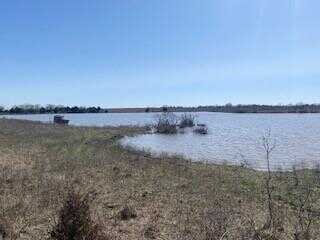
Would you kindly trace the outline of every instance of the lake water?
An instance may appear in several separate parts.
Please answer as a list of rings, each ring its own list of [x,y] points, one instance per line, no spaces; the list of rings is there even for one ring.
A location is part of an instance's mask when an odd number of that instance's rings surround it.
[[[239,114],[217,113],[197,113],[197,122],[206,124],[210,132],[206,135],[195,135],[190,128],[183,133],[172,135],[147,134],[134,137],[125,137],[120,143],[142,150],[146,150],[150,151],[154,154],[160,154],[164,152],[171,154],[177,154],[182,155],[195,161],[204,161],[239,165],[244,163],[255,169],[262,170],[266,170],[266,162],[263,151],[261,138],[269,129],[271,130],[272,140],[276,141],[276,147],[271,156],[271,167],[275,170],[281,169],[286,170],[290,170],[293,166],[311,168],[320,164],[320,114]],[[130,113],[114,114],[108,113],[106,114],[65,114],[65,118],[70,120],[72,125],[97,126],[142,125],[154,123],[156,114],[150,113]],[[24,115],[6,116],[9,118],[15,118],[46,122],[52,122],[53,115],[46,114],[44,115]]]
[[[58,114],[66,117],[64,118],[70,120],[70,124],[77,126],[100,126],[98,127],[107,126],[112,126],[133,125],[140,125],[140,126],[152,123],[155,119],[155,115],[150,113],[101,113],[97,114],[93,113],[89,113],[87,114]],[[6,115],[0,116],[1,117],[16,119],[28,120],[35,121],[39,121],[47,123],[52,123],[55,114],[29,114],[27,115]]]

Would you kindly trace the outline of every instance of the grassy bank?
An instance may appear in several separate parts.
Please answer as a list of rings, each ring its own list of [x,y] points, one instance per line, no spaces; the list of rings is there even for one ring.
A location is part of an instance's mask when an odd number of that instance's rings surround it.
[[[195,163],[179,158],[169,158],[164,155],[158,158],[153,158],[146,153],[129,151],[120,147],[117,142],[122,136],[138,134],[144,132],[144,128],[112,127],[98,128],[64,127],[24,121],[0,119],[0,189],[1,193],[0,232],[5,232],[9,239],[48,239],[50,233],[57,223],[59,212],[71,190],[90,197],[91,218],[102,226],[102,231],[112,239],[232,239],[319,239],[319,187],[320,179],[318,171],[297,171],[293,173],[272,173],[270,177],[265,173],[239,167],[219,166]],[[134,212],[128,217],[122,217],[123,210]]]

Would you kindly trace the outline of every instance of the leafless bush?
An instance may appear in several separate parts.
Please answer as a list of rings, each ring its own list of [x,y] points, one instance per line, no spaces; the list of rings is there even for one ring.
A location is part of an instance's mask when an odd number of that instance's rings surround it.
[[[265,152],[265,156],[267,165],[267,177],[265,183],[266,192],[267,196],[268,216],[268,219],[264,227],[264,229],[268,229],[273,227],[274,219],[273,198],[272,193],[273,195],[272,176],[270,162],[271,153],[272,153],[276,146],[276,144],[271,135],[271,131],[270,128],[262,138],[262,145]]]
[[[289,203],[294,211],[294,213],[296,220],[294,235],[294,240],[306,240],[313,239],[312,235],[311,230],[314,224],[318,222],[320,218],[320,210],[317,204],[318,198],[316,181],[317,181],[316,169],[313,174],[309,174],[305,171],[297,171],[296,168],[293,168],[292,175],[292,184],[289,190]]]
[[[69,194],[67,199],[60,211],[58,221],[50,233],[50,239],[55,240],[75,240],[79,239],[88,240],[105,240],[109,238],[102,233],[101,225],[94,223],[90,216],[89,195],[83,196],[73,191],[72,190]]]
[[[126,206],[119,212],[119,216],[120,220],[129,220],[137,217],[136,211],[131,207],[127,206]]]
[[[172,114],[174,113],[165,112],[158,116],[157,120],[156,121],[155,128],[157,133],[166,134],[173,134],[177,133],[177,125],[178,123],[176,115]]]
[[[208,133],[208,128],[205,126],[198,126],[192,131],[197,134],[201,134],[204,135]]]
[[[191,114],[183,113],[185,114],[181,115],[180,120],[179,127],[182,128],[191,127],[195,126],[195,115]]]

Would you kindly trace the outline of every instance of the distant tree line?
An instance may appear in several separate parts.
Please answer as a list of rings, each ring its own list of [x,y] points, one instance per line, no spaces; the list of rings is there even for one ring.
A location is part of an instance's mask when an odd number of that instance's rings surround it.
[[[197,107],[197,111],[221,112],[238,113],[320,113],[320,104],[303,104],[302,103],[293,105],[292,104],[286,105],[254,105],[256,104],[248,105],[236,105],[228,104],[221,106],[201,106]]]
[[[160,109],[164,112],[214,112],[237,113],[320,113],[320,104],[303,104],[303,103],[284,105],[259,105],[255,104],[245,105],[240,104],[236,105],[229,103],[225,105],[203,106],[193,107],[171,106],[164,106]]]
[[[16,106],[10,108],[0,107],[0,114],[45,114],[49,113],[53,114],[74,113],[118,113],[133,112],[131,113],[140,112],[211,112],[241,113],[320,113],[320,104],[305,104],[301,103],[297,104],[281,105],[258,105],[254,104],[246,105],[240,105],[242,104],[234,105],[230,103],[225,105],[203,106],[193,107],[171,106],[156,107],[136,108],[113,108],[107,109],[99,107],[82,107],[76,106],[68,107],[70,106],[50,105],[45,106],[37,105],[32,105],[28,104]]]
[[[75,113],[105,113],[109,111],[100,107],[85,107],[73,106],[71,107],[67,106],[63,106],[49,105],[45,106],[37,105],[32,105],[26,104],[24,105],[14,106],[10,108],[6,109],[6,108],[0,106],[0,113],[5,114],[50,114]]]

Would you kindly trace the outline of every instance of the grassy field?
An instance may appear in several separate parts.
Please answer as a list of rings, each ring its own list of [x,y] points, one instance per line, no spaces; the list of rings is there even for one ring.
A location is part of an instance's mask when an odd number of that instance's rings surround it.
[[[0,190],[1,194],[0,217],[0,233],[8,239],[50,239],[50,233],[59,221],[59,213],[71,191],[90,198],[90,212],[92,220],[100,225],[103,232],[111,239],[198,239],[202,240],[245,239],[320,239],[319,209],[320,193],[320,171],[296,171],[289,173],[267,173],[254,171],[241,167],[219,166],[191,162],[182,158],[163,156],[156,158],[147,153],[133,151],[119,146],[118,141],[122,136],[143,133],[146,129],[123,127],[89,128],[51,125],[24,121],[0,119]],[[123,216],[124,211],[130,213]]]

